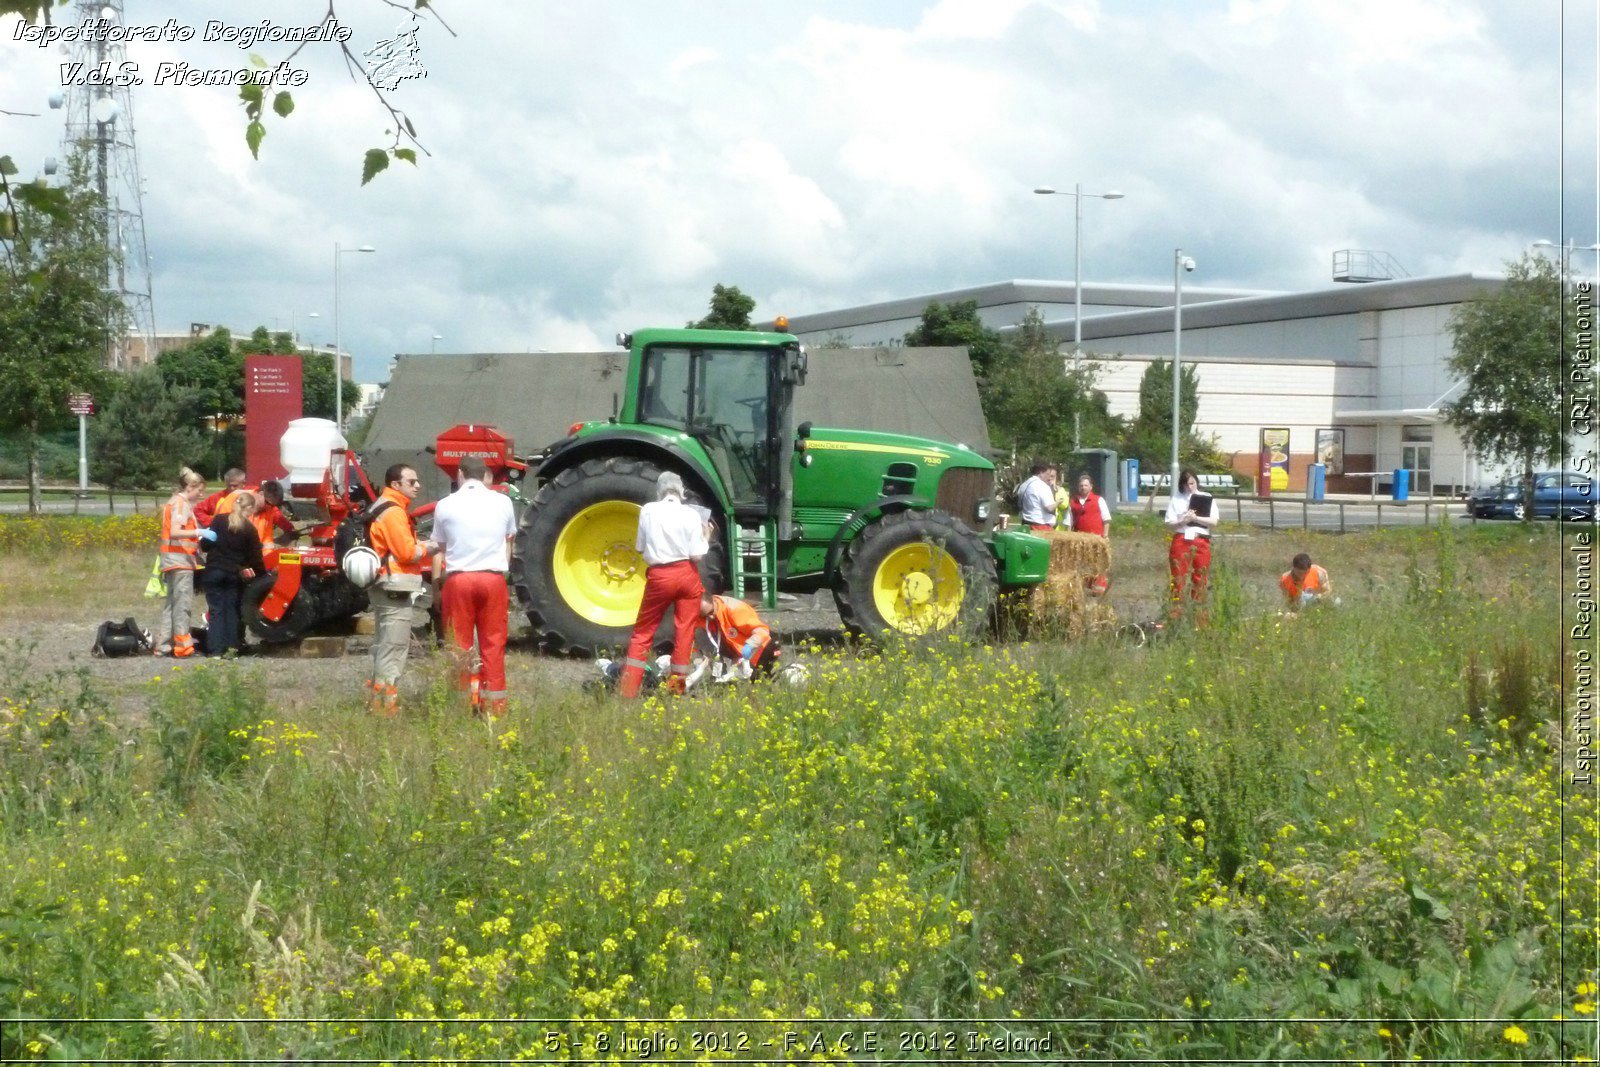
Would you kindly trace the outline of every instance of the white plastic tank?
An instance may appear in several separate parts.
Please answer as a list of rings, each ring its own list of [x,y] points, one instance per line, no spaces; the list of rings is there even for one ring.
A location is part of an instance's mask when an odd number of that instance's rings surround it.
[[[280,462],[288,471],[287,479],[291,487],[299,485],[319,485],[330,467],[333,451],[347,447],[347,441],[333,421],[319,418],[301,418],[290,422],[280,441]],[[335,472],[336,488],[343,475],[343,463]]]

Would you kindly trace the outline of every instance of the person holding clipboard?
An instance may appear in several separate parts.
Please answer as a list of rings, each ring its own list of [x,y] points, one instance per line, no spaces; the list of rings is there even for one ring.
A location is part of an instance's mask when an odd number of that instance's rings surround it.
[[[1173,494],[1165,513],[1165,523],[1172,532],[1169,550],[1171,615],[1174,619],[1182,614],[1185,585],[1189,587],[1189,598],[1198,605],[1205,600],[1211,556],[1211,535],[1217,521],[1214,499],[1210,495],[1199,492],[1197,475],[1191,470],[1181,470],[1178,482],[1178,491]]]

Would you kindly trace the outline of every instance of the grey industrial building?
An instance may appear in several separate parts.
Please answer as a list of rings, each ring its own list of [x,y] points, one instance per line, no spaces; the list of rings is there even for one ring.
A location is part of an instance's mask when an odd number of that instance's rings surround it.
[[[1407,468],[1413,493],[1449,493],[1499,476],[1470,451],[1441,415],[1441,407],[1458,396],[1460,385],[1446,368],[1453,346],[1448,326],[1454,310],[1476,294],[1495,292],[1504,282],[1503,274],[1467,273],[1342,285],[1302,292],[1265,292],[1184,286],[1181,361],[1196,365],[1200,389],[1196,431],[1213,436],[1240,474],[1256,474],[1262,428],[1290,430],[1289,489],[1302,489],[1320,430],[1343,430],[1343,435],[1323,434],[1324,441],[1342,440],[1342,476],[1329,478],[1329,491],[1386,491],[1395,469]],[[1019,280],[791,317],[790,329],[810,343],[891,344],[916,325],[926,304],[975,301],[984,323],[1003,332],[1016,329],[1030,308],[1038,307],[1050,333],[1071,348],[1075,294],[1071,282]],[[1136,414],[1139,379],[1152,359],[1171,359],[1174,343],[1173,287],[1084,283],[1082,343],[1115,414]]]

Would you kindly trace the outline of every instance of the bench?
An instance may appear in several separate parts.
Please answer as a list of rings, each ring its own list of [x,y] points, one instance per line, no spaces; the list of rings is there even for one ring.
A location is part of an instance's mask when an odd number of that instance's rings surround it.
[[[1233,476],[1225,474],[1196,474],[1200,490],[1211,495],[1236,495],[1241,491]],[[1167,475],[1141,474],[1139,478],[1141,494],[1150,495],[1158,491],[1166,491]]]

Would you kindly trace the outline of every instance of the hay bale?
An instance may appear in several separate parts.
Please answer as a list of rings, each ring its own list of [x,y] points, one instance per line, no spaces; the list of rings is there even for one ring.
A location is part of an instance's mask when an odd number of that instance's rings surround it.
[[[1069,640],[1077,639],[1092,631],[1115,625],[1115,613],[1101,601],[1087,595],[1087,581],[1109,571],[1111,558],[1108,539],[1093,535],[1062,531],[1052,531],[1044,535],[1051,543],[1051,555],[1046,580],[1031,591],[1026,604],[1026,630],[1031,633],[1059,635]]]
[[[1051,541],[1050,573],[1075,572],[1085,577],[1106,573],[1111,567],[1111,554],[1108,539],[1097,535],[1058,530],[1044,535]]]

